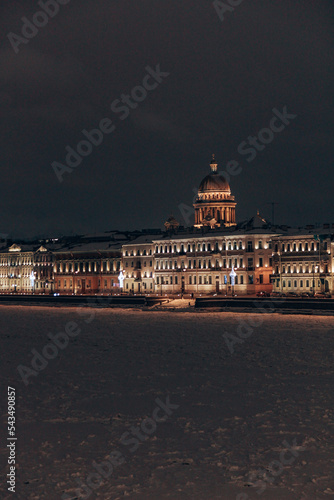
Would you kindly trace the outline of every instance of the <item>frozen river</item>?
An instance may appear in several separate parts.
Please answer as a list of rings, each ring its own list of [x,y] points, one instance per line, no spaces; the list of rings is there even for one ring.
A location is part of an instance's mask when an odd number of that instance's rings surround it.
[[[0,498],[25,499],[78,499],[82,498],[150,500],[170,499],[181,500],[250,500],[257,499],[314,500],[331,498],[334,494],[334,431],[333,388],[334,317],[316,316],[122,310],[0,306],[1,366],[1,400],[5,402],[8,385],[16,388],[17,406],[17,478],[15,495],[7,491],[6,480],[8,450],[2,447]],[[2,403],[1,442],[5,442],[7,429],[5,407]]]

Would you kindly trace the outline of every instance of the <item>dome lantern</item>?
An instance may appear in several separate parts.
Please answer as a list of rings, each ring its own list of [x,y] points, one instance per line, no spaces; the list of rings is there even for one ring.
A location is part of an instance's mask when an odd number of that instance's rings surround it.
[[[210,165],[212,172],[217,172],[218,163],[217,163],[215,159],[215,155],[213,153],[212,155],[212,159]]]

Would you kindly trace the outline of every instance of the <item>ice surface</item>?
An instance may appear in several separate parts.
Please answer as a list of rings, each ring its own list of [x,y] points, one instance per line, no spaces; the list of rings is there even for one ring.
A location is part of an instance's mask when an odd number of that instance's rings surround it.
[[[333,387],[334,317],[244,314],[211,312],[146,311],[121,309],[97,309],[80,314],[76,308],[20,307],[0,306],[1,366],[1,399],[5,402],[7,385],[14,385],[17,391],[18,481],[15,495],[7,493],[5,482],[7,450],[2,449],[0,498],[41,499],[61,499],[65,491],[72,500],[78,497],[76,478],[86,481],[88,475],[94,472],[93,461],[100,463],[113,451],[119,450],[126,459],[88,498],[149,500],[172,499],[200,500],[295,499],[310,500],[327,499],[334,495],[333,412]],[[30,366],[33,348],[40,352],[49,341],[48,334],[63,331],[69,321],[76,321],[81,330],[57,356],[25,386],[17,370],[19,364]],[[121,436],[153,414],[157,398],[165,402],[168,395],[172,404],[179,405],[134,452],[120,442]],[[278,461],[285,440],[296,445],[294,460],[269,482],[257,478],[258,471],[269,471],[273,461]],[[224,339],[226,333],[237,335],[242,321],[247,324],[261,323],[230,352]],[[6,438],[6,405],[2,405],[1,438]],[[257,493],[261,486],[266,486],[262,494]]]

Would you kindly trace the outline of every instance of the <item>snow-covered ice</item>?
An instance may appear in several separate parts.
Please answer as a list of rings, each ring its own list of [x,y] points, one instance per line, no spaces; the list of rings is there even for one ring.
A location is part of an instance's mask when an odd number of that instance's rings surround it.
[[[334,497],[334,439],[333,385],[334,317],[320,316],[210,312],[148,311],[132,309],[97,309],[78,312],[76,308],[18,307],[0,306],[1,366],[1,400],[5,401],[7,384],[16,387],[17,397],[18,477],[15,495],[8,493],[5,482],[7,449],[2,448],[0,497],[27,500],[61,499],[65,492],[71,499],[80,498],[76,478],[86,482],[88,476],[96,471],[92,462],[100,463],[117,450],[124,459],[88,498],[144,500],[174,499],[179,500],[251,500],[255,499],[318,500]],[[77,322],[81,332],[70,338],[67,346],[25,385],[16,369],[19,364],[31,367],[32,348],[40,352],[50,340],[47,334],[61,332],[69,322]],[[138,447],[124,444],[124,434],[139,428],[145,418],[150,418],[157,407],[156,398],[165,403],[167,397],[176,407]],[[232,354],[223,338],[226,333],[236,335],[241,322],[248,324],[262,323],[235,345]],[[286,449],[284,441],[295,447],[280,469],[280,458]],[[6,437],[6,412],[2,404],[1,443]],[[259,471],[268,471],[267,481],[260,480]],[[270,472],[274,463],[278,468],[273,476]]]

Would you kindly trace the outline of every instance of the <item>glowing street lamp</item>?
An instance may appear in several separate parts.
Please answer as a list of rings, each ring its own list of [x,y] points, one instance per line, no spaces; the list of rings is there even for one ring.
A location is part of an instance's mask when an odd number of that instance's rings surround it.
[[[118,277],[119,285],[121,290],[123,290],[123,285],[125,277],[125,276],[122,270],[121,270]]]
[[[234,267],[232,264],[232,269],[230,274],[229,275],[231,279],[232,290],[232,294],[234,297],[234,292],[235,278],[237,274],[236,273],[234,269]]]
[[[35,278],[36,280],[35,274],[32,270],[30,276],[30,285],[32,289],[32,293],[34,293],[35,289],[34,290],[35,282]]]

